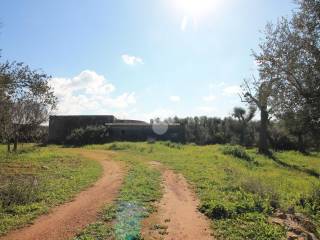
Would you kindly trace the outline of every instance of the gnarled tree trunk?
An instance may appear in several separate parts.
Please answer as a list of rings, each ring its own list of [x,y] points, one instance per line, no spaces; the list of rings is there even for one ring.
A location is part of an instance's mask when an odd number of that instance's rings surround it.
[[[262,106],[260,109],[261,114],[260,127],[259,146],[259,153],[263,154],[268,155],[270,154],[269,150],[268,137],[268,129],[267,131],[268,125],[268,113],[267,108],[266,106]]]

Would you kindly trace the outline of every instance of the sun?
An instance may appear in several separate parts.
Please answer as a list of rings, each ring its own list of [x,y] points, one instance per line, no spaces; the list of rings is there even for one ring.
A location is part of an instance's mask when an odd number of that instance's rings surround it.
[[[204,17],[212,12],[212,11],[215,7],[217,3],[217,0],[171,0],[174,4],[174,6],[177,10],[182,12],[185,16],[195,18],[193,19],[198,19]]]

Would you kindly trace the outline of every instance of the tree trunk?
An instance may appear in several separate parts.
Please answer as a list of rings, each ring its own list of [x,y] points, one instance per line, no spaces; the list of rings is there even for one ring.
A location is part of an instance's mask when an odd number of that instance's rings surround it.
[[[16,135],[14,139],[14,144],[13,151],[16,152],[18,147],[18,138]]]
[[[10,152],[11,150],[11,145],[9,140],[7,143],[7,151]]]
[[[259,153],[263,154],[268,155],[270,154],[269,150],[268,141],[268,134],[267,130],[268,124],[268,116],[267,107],[264,106],[260,108],[261,115],[260,126],[259,146]]]
[[[305,150],[304,142],[302,134],[299,134],[298,137],[298,148],[299,152],[304,153],[306,153],[306,148]]]
[[[240,145],[243,146],[245,145],[244,142],[245,126],[243,124],[241,129],[240,136],[240,140],[239,138],[240,142]]]

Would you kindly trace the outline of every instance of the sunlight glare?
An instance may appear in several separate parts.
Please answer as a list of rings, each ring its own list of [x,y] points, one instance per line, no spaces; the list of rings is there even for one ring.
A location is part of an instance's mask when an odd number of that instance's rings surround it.
[[[191,17],[195,19],[198,19],[207,15],[211,13],[211,11],[215,8],[217,1],[218,0],[173,0],[176,9],[183,12],[183,14],[189,17]]]

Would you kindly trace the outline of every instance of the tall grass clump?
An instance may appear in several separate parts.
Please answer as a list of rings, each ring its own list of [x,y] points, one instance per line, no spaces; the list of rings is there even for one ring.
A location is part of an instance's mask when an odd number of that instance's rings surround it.
[[[4,185],[0,187],[0,205],[2,205],[2,207],[9,207],[15,205],[25,205],[33,203],[39,200],[38,196],[40,191],[39,188],[39,184],[38,179],[34,176],[15,176],[14,178],[10,178]]]
[[[231,155],[237,158],[239,158],[249,162],[253,162],[254,160],[254,158],[249,155],[244,147],[238,146],[227,145],[227,146],[222,147],[222,152],[226,155]]]

